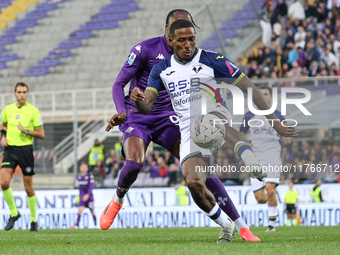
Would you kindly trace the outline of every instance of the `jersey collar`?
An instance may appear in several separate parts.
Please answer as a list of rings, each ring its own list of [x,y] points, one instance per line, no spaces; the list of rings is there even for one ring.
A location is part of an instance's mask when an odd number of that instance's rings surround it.
[[[15,103],[16,107],[19,109],[21,109],[28,104],[27,100],[26,102],[23,106],[19,108],[17,105],[17,103]]]
[[[176,62],[182,65],[185,65],[190,62],[194,59],[198,52],[198,48],[195,48],[195,51],[192,57],[187,61],[181,61],[176,58],[176,55],[174,55],[174,58]]]

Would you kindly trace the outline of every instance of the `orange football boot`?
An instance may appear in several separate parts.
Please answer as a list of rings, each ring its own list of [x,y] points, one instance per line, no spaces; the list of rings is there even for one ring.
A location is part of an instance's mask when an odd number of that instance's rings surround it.
[[[240,234],[242,239],[248,242],[259,242],[262,241],[249,230],[251,229],[245,228],[241,228],[240,230]]]
[[[101,229],[105,230],[109,228],[112,224],[116,216],[122,207],[123,205],[120,204],[116,202],[112,199],[108,206],[105,208],[101,215],[100,220],[100,225]]]

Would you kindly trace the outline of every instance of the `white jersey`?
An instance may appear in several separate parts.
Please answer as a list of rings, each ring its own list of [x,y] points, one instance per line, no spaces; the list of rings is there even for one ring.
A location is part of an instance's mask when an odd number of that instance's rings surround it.
[[[271,126],[271,122],[267,120],[266,116],[260,115],[255,115],[249,111],[245,115],[244,120],[243,118],[244,125],[242,124],[239,131],[245,134],[249,131],[248,136],[249,141],[251,142],[253,146],[252,149],[256,157],[259,161],[259,163],[266,164],[277,165],[281,165],[281,150],[280,137],[276,130]],[[279,120],[282,121],[285,119],[277,109],[274,113]]]
[[[226,103],[221,94],[219,89],[214,87],[216,80],[223,81],[229,84],[237,84],[245,74],[229,60],[219,53],[207,51],[200,49],[196,49],[195,54],[189,62],[181,62],[173,55],[162,62],[155,65],[150,74],[147,89],[153,90],[157,93],[162,90],[167,90],[170,97],[174,110],[179,118],[179,123],[181,135],[181,148],[184,146],[184,143],[190,140],[190,123],[198,116],[202,113],[202,103],[203,97],[206,99],[207,113],[217,111],[225,113]],[[195,150],[191,149],[188,153],[183,154],[181,149],[181,162],[183,162],[184,158],[193,154],[197,148],[195,146]],[[230,119],[230,113],[222,114]],[[206,154],[210,154],[210,150],[205,150]],[[222,107],[225,111],[219,111]]]

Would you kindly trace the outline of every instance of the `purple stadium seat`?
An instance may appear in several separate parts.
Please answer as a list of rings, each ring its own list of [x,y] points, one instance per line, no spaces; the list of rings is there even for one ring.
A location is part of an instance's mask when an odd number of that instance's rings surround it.
[[[37,26],[38,24],[37,20],[24,18],[24,19],[21,20],[16,22],[15,27],[20,28],[24,28]]]
[[[75,48],[81,47],[82,46],[82,42],[77,40],[73,40],[71,41],[66,41],[59,43],[58,47],[56,48],[60,49]]]
[[[93,15],[91,18],[91,20],[109,21],[117,21],[121,20],[128,19],[130,18],[129,13],[111,13],[113,14],[107,13],[101,13],[99,14]]]
[[[12,4],[12,0],[1,0],[0,5],[0,11],[3,7],[4,8],[11,5]]]
[[[16,28],[18,27],[15,27],[5,30],[5,33],[3,34],[8,35],[14,36],[19,35],[23,35],[27,33],[27,29],[25,28],[20,27]]]
[[[118,22],[114,21],[105,22],[99,21],[90,21],[85,24],[82,24],[80,27],[81,30],[98,30],[107,29],[111,29],[119,27]]]
[[[221,47],[219,42],[217,41],[219,40],[208,40],[210,39],[206,40],[202,42],[200,47],[208,50],[216,50],[214,49],[219,48]],[[225,44],[223,45],[226,45],[226,42],[224,42]]]
[[[0,62],[4,62],[16,60],[18,59],[18,55],[15,53],[11,53],[13,54],[4,54],[0,55]]]
[[[44,67],[36,68],[38,67],[34,67],[29,69],[28,69],[24,75],[22,76],[39,76],[49,74],[50,72],[48,67]]]
[[[58,9],[58,3],[41,3],[43,4],[39,4],[36,6],[36,10],[42,11],[46,11]]]
[[[6,51],[6,50],[5,46],[0,46],[0,53],[2,53]]]
[[[7,67],[7,66],[5,62],[1,63],[0,61],[0,70],[8,68]]]
[[[54,50],[50,52],[49,51],[48,58],[53,59],[59,58],[63,58],[67,57],[72,56],[72,54],[70,50],[64,49],[56,49]]]
[[[60,65],[61,63],[59,59],[49,59],[45,58],[47,59],[39,60],[36,66],[37,67],[51,67]]]
[[[76,31],[70,34],[70,39],[87,39],[93,37],[93,35],[91,31],[83,30],[79,30],[77,31]]]
[[[243,28],[248,26],[248,24],[246,20],[239,20],[235,21],[231,20],[231,21],[229,20],[224,22],[223,21],[221,28],[222,29],[234,29]]]
[[[119,6],[106,6],[102,7],[100,13],[114,13],[129,12],[139,10],[139,6],[135,4],[136,5]]]
[[[27,13],[25,17],[28,19],[40,19],[48,17],[48,14],[46,10],[37,10]]]
[[[134,0],[111,0],[111,5],[117,5],[130,4],[134,2]]]
[[[0,45],[4,45],[16,43],[17,41],[15,36],[10,36],[12,37],[6,37],[0,38]]]

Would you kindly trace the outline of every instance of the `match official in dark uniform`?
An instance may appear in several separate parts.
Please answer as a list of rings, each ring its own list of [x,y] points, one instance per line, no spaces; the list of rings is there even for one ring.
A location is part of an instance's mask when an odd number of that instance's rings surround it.
[[[19,219],[21,216],[16,207],[12,190],[10,187],[10,182],[15,169],[18,165],[22,168],[24,185],[27,195],[27,201],[30,211],[30,217],[31,227],[30,231],[38,231],[38,226],[36,216],[37,199],[33,188],[32,177],[35,173],[34,172],[33,138],[39,138],[43,139],[45,135],[42,119],[39,110],[26,101],[29,94],[28,86],[24,83],[20,82],[16,84],[14,94],[18,102],[6,106],[2,112],[1,139],[1,144],[4,148],[4,156],[1,166],[0,175],[1,187],[5,199],[9,207],[11,214],[10,218],[4,230],[9,230],[13,228],[15,221]]]

